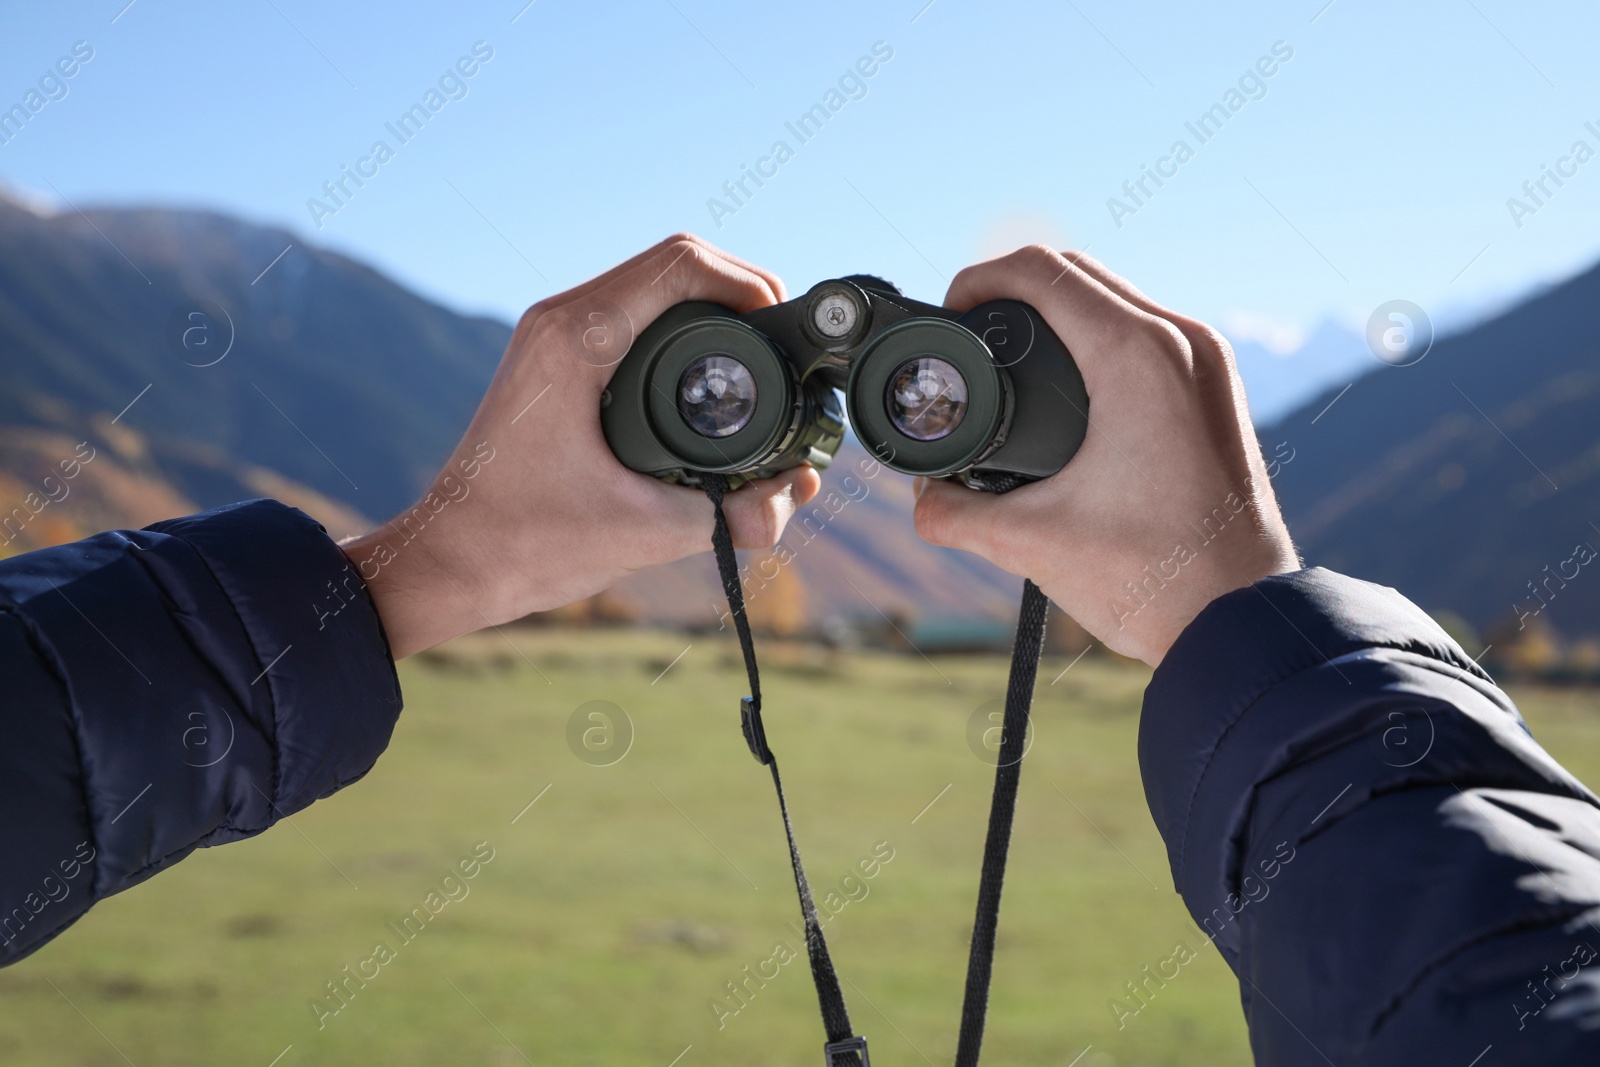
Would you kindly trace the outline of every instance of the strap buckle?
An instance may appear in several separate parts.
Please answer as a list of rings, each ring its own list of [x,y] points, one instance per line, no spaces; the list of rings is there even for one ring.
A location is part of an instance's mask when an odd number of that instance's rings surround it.
[[[768,765],[772,763],[773,757],[766,740],[762,718],[752,697],[741,697],[741,728],[749,749],[761,765]]]
[[[825,1059],[825,1067],[835,1067],[836,1061],[835,1057],[855,1053],[859,1054],[861,1067],[870,1067],[866,1038],[859,1036],[853,1036],[839,1041],[826,1043],[824,1047]]]

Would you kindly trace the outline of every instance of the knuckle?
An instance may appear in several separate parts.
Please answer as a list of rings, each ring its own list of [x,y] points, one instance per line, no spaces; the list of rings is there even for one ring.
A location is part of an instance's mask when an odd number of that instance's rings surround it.
[[[964,267],[957,271],[947,288],[947,299],[958,302],[964,300],[966,295],[973,287],[976,280],[981,277],[986,264],[977,264]]]
[[[552,303],[548,300],[541,300],[527,308],[519,318],[513,334],[513,344],[525,342],[546,318],[552,309]]]
[[[1042,243],[1035,243],[1022,247],[1014,254],[1020,265],[1033,272],[1048,272],[1054,273],[1060,270],[1063,262],[1062,256],[1054,249]]]
[[[684,299],[697,294],[697,290],[703,287],[710,271],[699,242],[681,236],[663,244],[642,275],[649,282],[643,288],[664,291],[677,299]]]
[[[1107,273],[1111,273],[1099,260],[1082,250],[1075,249],[1057,253],[1061,259],[1088,272],[1097,269]]]
[[[1193,355],[1191,346],[1186,336],[1176,325],[1164,318],[1142,312],[1140,334],[1164,355],[1188,363]]]
[[[1235,355],[1229,342],[1220,332],[1210,325],[1196,321],[1191,324],[1191,328],[1187,331],[1193,340],[1192,346],[1196,351],[1196,356],[1205,356],[1232,368],[1235,362]]]
[[[679,236],[669,241],[664,250],[664,255],[669,262],[691,257],[698,261],[701,245],[696,240],[685,236]]]

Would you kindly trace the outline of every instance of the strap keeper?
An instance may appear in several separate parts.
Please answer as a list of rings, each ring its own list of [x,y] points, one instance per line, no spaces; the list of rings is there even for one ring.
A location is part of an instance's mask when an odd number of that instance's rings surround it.
[[[866,1038],[859,1036],[854,1036],[838,1041],[824,1044],[825,1062],[825,1067],[835,1067],[836,1061],[835,1057],[855,1053],[859,1054],[861,1067],[870,1067]]]
[[[741,728],[750,750],[759,763],[766,765],[771,764],[773,757],[767,743],[760,713],[753,699],[747,696],[741,698]]]

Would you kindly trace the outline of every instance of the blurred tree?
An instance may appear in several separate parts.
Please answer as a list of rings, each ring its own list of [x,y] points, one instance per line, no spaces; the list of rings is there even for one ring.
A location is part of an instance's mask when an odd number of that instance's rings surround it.
[[[1560,638],[1554,627],[1541,615],[1530,615],[1523,619],[1508,619],[1491,628],[1486,635],[1492,650],[1491,670],[1502,670],[1519,675],[1536,677],[1551,674],[1562,666],[1563,652]]]
[[[769,554],[752,562],[748,572],[755,581],[747,580],[747,609],[752,628],[758,632],[780,637],[794,637],[805,631],[807,622],[805,588],[798,572],[798,562],[792,558],[786,565],[779,556]]]
[[[1569,651],[1567,659],[1567,667],[1577,678],[1592,681],[1600,679],[1600,638],[1586,638],[1573,646]]]
[[[1430,613],[1435,622],[1470,655],[1478,655],[1485,646],[1475,627],[1460,615],[1447,609]]]
[[[637,605],[627,597],[612,590],[605,590],[593,596],[549,611],[533,613],[518,621],[531,625],[583,626],[596,625],[632,625],[640,622],[640,613]]]
[[[1077,621],[1053,605],[1047,619],[1045,635],[1045,653],[1050,654],[1076,656],[1088,646],[1098,644]]]

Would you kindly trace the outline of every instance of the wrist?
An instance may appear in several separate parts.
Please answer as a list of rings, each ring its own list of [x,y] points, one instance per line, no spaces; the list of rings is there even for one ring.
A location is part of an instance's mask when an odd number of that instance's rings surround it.
[[[1165,620],[1165,625],[1155,628],[1147,637],[1138,657],[1153,667],[1158,667],[1182,634],[1207,607],[1220,598],[1238,590],[1245,589],[1266,578],[1300,570],[1300,563],[1292,549],[1286,546],[1265,546],[1262,558],[1211,576],[1209,581],[1197,588],[1190,599],[1179,602],[1178,610]]]
[[[466,573],[453,573],[457,554],[439,552],[419,537],[410,537],[392,521],[372,531],[340,543],[340,547],[366,585],[387,634],[392,655],[398,660],[485,625],[475,609],[471,582]]]

